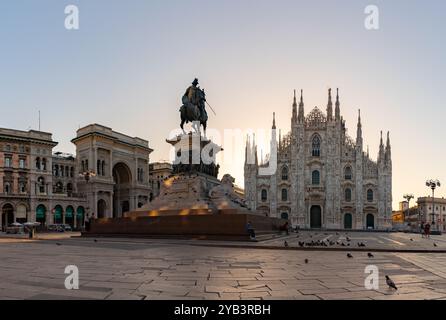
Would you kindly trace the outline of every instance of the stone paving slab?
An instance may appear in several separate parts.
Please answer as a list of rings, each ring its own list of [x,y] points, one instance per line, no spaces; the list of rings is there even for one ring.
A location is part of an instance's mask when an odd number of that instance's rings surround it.
[[[220,247],[214,246],[200,246],[186,242],[179,244],[172,241],[148,240],[137,242],[100,239],[100,244],[88,239],[63,239],[43,241],[4,241],[0,241],[0,299],[68,299],[147,300],[170,299],[178,300],[237,299],[249,300],[290,299],[382,299],[386,300],[405,299],[446,299],[446,255],[439,253],[413,253],[375,252],[372,259],[368,258],[365,252],[354,252],[352,260],[346,257],[347,251],[300,251]],[[80,274],[80,290],[68,290],[64,288],[64,269],[68,264],[78,266]],[[377,265],[379,273],[379,290],[368,290],[364,287],[365,267],[370,264]],[[387,273],[397,284],[399,291],[388,290],[384,277]],[[397,241],[403,243],[405,234],[398,234]]]

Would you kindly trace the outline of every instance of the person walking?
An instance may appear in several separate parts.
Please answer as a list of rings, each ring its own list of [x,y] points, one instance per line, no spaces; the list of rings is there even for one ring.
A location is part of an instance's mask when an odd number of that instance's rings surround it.
[[[429,223],[426,223],[425,228],[425,234],[426,238],[428,238],[429,240],[430,236],[430,229],[431,227]]]
[[[421,222],[420,228],[420,232],[422,236],[423,239],[425,236],[424,223],[425,222]]]

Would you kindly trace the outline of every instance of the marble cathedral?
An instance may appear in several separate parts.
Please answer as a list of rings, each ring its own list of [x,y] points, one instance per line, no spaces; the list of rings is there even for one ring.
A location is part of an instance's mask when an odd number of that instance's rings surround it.
[[[339,93],[337,89],[333,115],[333,102],[330,88],[328,98],[328,102],[325,115],[317,106],[305,116],[302,90],[298,105],[295,92],[292,109],[291,132],[284,136],[280,135],[277,143],[275,119],[273,114],[271,149],[270,157],[265,161],[258,161],[255,137],[247,139],[244,172],[245,198],[250,208],[269,216],[287,218],[293,227],[317,229],[328,229],[385,230],[391,228],[392,198],[392,168],[390,138],[387,132],[387,144],[383,143],[382,131],[377,161],[371,160],[368,150],[364,152],[361,118],[359,111],[357,126],[356,141],[347,135],[345,123],[340,111]],[[262,168],[271,168],[271,161],[277,161],[277,168],[267,175]]]

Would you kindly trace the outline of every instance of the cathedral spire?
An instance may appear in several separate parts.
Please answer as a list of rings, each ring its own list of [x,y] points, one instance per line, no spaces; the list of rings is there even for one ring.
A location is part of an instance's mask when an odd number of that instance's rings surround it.
[[[281,139],[282,141],[281,134],[281,129],[279,129],[279,151],[281,148],[281,141],[282,143]]]
[[[301,90],[300,102],[299,104],[298,121],[299,123],[303,123],[304,121],[304,109],[303,94],[303,90]]]
[[[339,93],[339,89],[337,88],[336,100],[335,105],[335,118],[337,121],[340,120],[340,108]]]
[[[378,162],[382,160],[383,158],[384,160],[384,146],[383,142],[382,131],[380,133],[381,137],[380,135],[380,142],[378,158]]]
[[[293,123],[297,122],[297,105],[296,94],[296,90],[294,90],[294,95],[292,109],[292,121]]]
[[[387,139],[385,153],[385,158],[388,162],[390,160],[391,156],[391,152],[390,137],[390,133],[388,130],[387,135]]]
[[[273,112],[273,120],[272,129],[275,130],[276,128],[275,116],[275,112]]]
[[[331,88],[329,88],[328,91],[328,96],[327,113],[327,120],[330,121],[332,120],[333,114],[332,103]]]
[[[255,140],[255,132],[253,135],[252,149],[254,154],[255,165],[257,166],[258,164],[258,157],[257,146]]]
[[[248,133],[246,137],[245,155],[245,164],[248,164],[249,161],[248,156],[249,158],[251,154],[250,139]]]
[[[362,145],[362,128],[361,119],[360,108],[358,111],[358,116],[357,131],[356,144],[358,145]]]

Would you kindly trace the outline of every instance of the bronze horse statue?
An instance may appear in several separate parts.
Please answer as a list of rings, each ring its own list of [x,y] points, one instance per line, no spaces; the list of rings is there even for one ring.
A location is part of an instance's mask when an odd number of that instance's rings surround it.
[[[189,99],[185,94],[182,99],[183,104],[180,108],[180,112],[181,120],[180,126],[185,134],[184,124],[191,122],[192,126],[196,133],[200,131],[200,126],[203,126],[204,134],[206,136],[206,130],[208,117],[205,108],[205,102],[206,102],[204,90],[197,88],[197,104],[195,104],[189,100]]]

